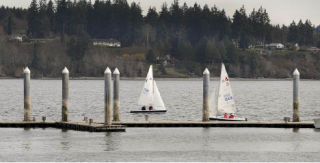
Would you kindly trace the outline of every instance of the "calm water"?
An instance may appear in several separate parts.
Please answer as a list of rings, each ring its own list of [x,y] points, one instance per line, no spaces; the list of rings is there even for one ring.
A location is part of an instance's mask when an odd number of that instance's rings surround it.
[[[320,161],[320,130],[310,129],[301,129],[297,130],[289,129],[255,128],[129,128],[123,133],[94,133],[74,131],[64,131],[52,128],[40,129],[0,128],[0,161]],[[253,121],[277,121],[282,120],[284,116],[292,117],[292,81],[231,81],[233,91],[239,112],[238,114],[244,116]],[[168,111],[166,114],[149,115],[149,120],[154,121],[172,120],[177,121],[201,120],[202,98],[202,81],[198,80],[188,81],[158,80],[157,84]],[[103,121],[103,80],[71,80],[70,85],[70,110],[69,114],[71,121],[81,121],[85,115],[97,121]],[[61,80],[32,80],[31,85],[32,116],[39,120],[43,116],[52,121],[60,120],[61,114]],[[21,121],[23,117],[23,80],[0,80],[0,121]],[[320,81],[300,81],[300,112],[302,120],[309,121],[320,115],[320,103],[318,99],[320,92]],[[146,116],[138,114],[130,114],[129,111],[138,107],[136,103],[144,81],[134,81],[126,80],[121,82],[121,119],[125,121],[144,121]],[[211,85],[212,91],[216,86],[218,81],[213,81]]]
[[[300,129],[294,132],[292,129],[249,128],[128,128],[126,133],[94,133],[74,131],[68,131],[64,132],[58,129],[33,129],[29,130],[19,129],[6,129],[2,128],[0,138],[0,160],[3,161],[320,161],[320,132],[313,129]]]
[[[292,117],[292,81],[231,81],[233,91],[237,106],[239,110],[238,115],[244,116],[253,121],[277,121],[282,120],[284,116]],[[202,80],[186,80],[178,81],[158,80],[157,84],[168,111],[166,114],[157,114],[148,116],[150,121],[162,121],[167,120],[180,121],[201,120],[202,112]],[[92,118],[96,121],[103,121],[104,103],[104,84],[102,80],[70,80],[70,99],[69,118],[73,121],[80,121],[85,116]],[[61,80],[32,80],[31,85],[31,100],[32,114],[36,119],[40,120],[42,116],[46,116],[49,121],[56,121],[61,119]],[[23,119],[23,82],[21,78],[20,80],[0,80],[0,121],[19,121]],[[120,86],[121,120],[130,121],[145,121],[145,116],[141,114],[130,114],[129,111],[138,108],[137,101],[143,85],[143,81],[122,80]],[[320,115],[320,102],[319,98],[320,90],[320,81],[301,81],[300,86],[300,111],[301,119],[305,121],[310,121],[314,118]],[[212,92],[217,86],[217,81],[213,81],[211,85]]]

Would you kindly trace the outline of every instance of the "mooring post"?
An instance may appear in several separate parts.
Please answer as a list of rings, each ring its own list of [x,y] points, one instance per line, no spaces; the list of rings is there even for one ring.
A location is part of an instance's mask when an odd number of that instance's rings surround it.
[[[62,72],[62,120],[63,122],[67,122],[68,120],[68,109],[69,93],[69,72],[67,68],[65,67]]]
[[[295,69],[293,73],[293,122],[298,122],[300,121],[299,104],[299,88],[300,74],[298,70],[299,69]]]
[[[210,77],[210,73],[208,69],[206,68],[203,73],[203,119],[201,120],[205,121],[209,121],[209,89]]]
[[[116,68],[113,73],[114,77],[113,94],[114,92],[113,97],[113,121],[120,121],[120,110],[119,112],[120,106],[119,90],[120,74],[120,73],[118,69]]]
[[[105,125],[110,125],[112,124],[111,117],[111,109],[112,105],[111,101],[112,103],[111,95],[112,91],[111,93],[111,72],[109,68],[107,67],[104,73],[105,79],[105,88],[104,92],[105,96]]]
[[[31,73],[28,67],[27,66],[24,70],[24,121],[29,121],[31,120],[30,115],[31,100],[30,95],[30,73]]]

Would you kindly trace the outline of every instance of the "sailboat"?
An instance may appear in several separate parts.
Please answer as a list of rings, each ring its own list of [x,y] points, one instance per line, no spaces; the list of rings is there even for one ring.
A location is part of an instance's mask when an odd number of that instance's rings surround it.
[[[150,65],[146,79],[138,101],[138,106],[139,104],[140,108],[139,110],[129,111],[132,113],[146,113],[161,112],[165,112],[167,111],[165,107],[159,91],[155,81],[153,77],[153,72],[152,65]]]
[[[210,117],[210,120],[229,121],[247,121],[247,119],[242,117],[237,117],[235,113],[236,113],[237,109],[235,103],[232,92],[229,78],[224,65],[222,62],[221,70],[220,81],[219,83],[218,94],[216,101],[216,106],[214,111],[215,115]]]

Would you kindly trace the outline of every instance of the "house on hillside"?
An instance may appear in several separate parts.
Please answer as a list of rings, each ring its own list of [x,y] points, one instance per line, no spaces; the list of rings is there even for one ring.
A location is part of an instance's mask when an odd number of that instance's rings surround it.
[[[269,43],[271,44],[266,44],[265,46],[266,48],[275,49],[284,49],[284,45],[281,43]]]
[[[166,54],[168,55],[161,56],[157,56],[156,59],[156,63],[159,64],[167,65],[170,64],[174,64],[175,63],[175,59],[172,57],[170,56],[172,55]]]
[[[320,50],[319,48],[315,47],[311,47],[306,50],[314,52],[319,52]]]
[[[120,41],[113,39],[92,39],[93,46],[98,46],[113,47],[121,47],[121,45]]]
[[[232,39],[232,42],[235,47],[238,48],[240,47],[240,40],[238,39]]]
[[[13,35],[9,36],[8,40],[11,41],[22,42],[23,41],[23,37],[19,35]]]

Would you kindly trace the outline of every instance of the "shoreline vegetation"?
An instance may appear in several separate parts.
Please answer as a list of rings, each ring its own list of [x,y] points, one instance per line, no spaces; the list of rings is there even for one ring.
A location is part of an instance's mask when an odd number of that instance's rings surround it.
[[[221,62],[224,62],[230,78],[267,79],[281,79],[291,78],[294,69],[298,67],[302,79],[320,79],[320,26],[316,26],[309,20],[294,22],[287,26],[270,24],[268,12],[262,7],[247,12],[244,5],[235,11],[232,17],[226,16],[225,10],[215,6],[201,6],[196,3],[190,7],[175,0],[170,4],[166,4],[158,11],[150,5],[147,15],[143,15],[140,5],[134,2],[130,4],[125,0],[90,1],[48,0],[32,0],[29,9],[0,7],[0,78],[18,78],[22,76],[22,69],[26,66],[30,67],[32,79],[59,79],[62,70],[66,65],[74,79],[95,79],[103,76],[103,72],[107,66],[113,69],[117,67],[120,71],[123,79],[138,79],[145,77],[149,65],[154,65],[154,75],[158,78],[199,78],[206,67],[210,70],[212,78],[219,76]],[[280,43],[281,47],[271,47]]]

